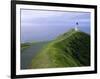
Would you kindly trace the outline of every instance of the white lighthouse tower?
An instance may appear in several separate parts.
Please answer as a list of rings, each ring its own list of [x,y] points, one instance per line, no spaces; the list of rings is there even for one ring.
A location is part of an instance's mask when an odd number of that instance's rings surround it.
[[[80,30],[78,28],[78,24],[79,26],[78,22],[76,22],[75,31],[76,31]]]

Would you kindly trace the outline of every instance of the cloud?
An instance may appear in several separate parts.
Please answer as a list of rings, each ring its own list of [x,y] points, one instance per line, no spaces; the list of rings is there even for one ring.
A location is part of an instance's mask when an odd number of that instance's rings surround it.
[[[65,11],[67,12],[53,11],[47,11],[31,10],[21,10],[21,39],[23,40],[27,40],[25,39],[30,40],[31,38],[31,40],[35,39],[33,40],[46,40],[50,39],[48,40],[52,39],[58,35],[67,31],[68,29],[76,27],[75,26],[77,21],[78,23],[79,21],[79,27],[90,27],[90,13],[80,12],[69,12]]]

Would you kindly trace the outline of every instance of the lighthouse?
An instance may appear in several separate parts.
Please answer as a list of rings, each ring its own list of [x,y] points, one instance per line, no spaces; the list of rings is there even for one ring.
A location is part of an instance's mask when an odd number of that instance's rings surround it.
[[[78,31],[78,27],[79,23],[77,22],[76,21],[75,31]]]

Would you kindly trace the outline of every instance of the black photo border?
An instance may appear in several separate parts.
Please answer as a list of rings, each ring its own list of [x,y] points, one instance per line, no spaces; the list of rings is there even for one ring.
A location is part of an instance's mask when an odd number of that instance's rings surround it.
[[[81,4],[83,5],[79,4],[69,4],[65,3],[67,4],[63,3],[57,3],[43,2],[26,1],[20,1],[12,0],[11,3],[11,77],[12,79],[19,78],[26,78],[37,77],[41,77],[56,76],[70,75],[74,75],[87,74],[92,74],[97,73],[97,6],[95,5],[85,5]],[[49,73],[35,74],[20,75],[16,75],[16,4],[20,4],[31,5],[36,5],[51,6],[56,6],[65,7],[69,7],[84,8],[89,8],[94,9],[94,23],[95,21],[94,26],[95,26],[94,31],[94,37],[95,37],[94,42],[95,46],[94,44],[94,53],[95,51],[94,59],[94,63],[95,61],[94,66],[95,64],[94,68],[95,66],[94,70],[88,71],[83,71],[71,72],[67,72],[53,73]]]

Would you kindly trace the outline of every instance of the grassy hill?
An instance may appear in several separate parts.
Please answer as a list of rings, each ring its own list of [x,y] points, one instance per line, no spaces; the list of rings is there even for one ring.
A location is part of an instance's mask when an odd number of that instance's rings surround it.
[[[77,31],[76,31],[74,29],[70,30],[70,31],[63,34],[59,36],[54,40],[47,45],[46,44],[45,48],[34,57],[31,64],[31,68],[53,68],[57,67],[55,68],[60,67],[74,67],[85,66],[89,66],[90,64],[90,35],[87,34],[83,32]]]
[[[21,51],[29,47],[30,47],[31,44],[29,43],[21,43]]]

